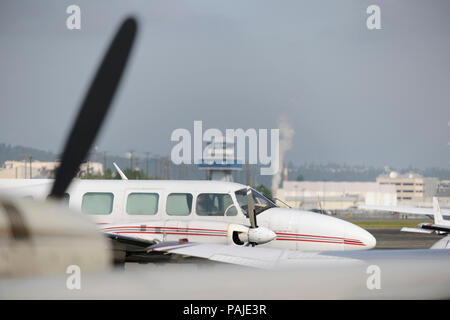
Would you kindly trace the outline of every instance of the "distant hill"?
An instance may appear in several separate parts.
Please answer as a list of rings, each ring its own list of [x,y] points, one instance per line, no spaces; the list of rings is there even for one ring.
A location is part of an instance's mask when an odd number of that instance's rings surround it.
[[[14,160],[19,161],[24,160],[24,155],[30,156],[34,159],[41,161],[54,161],[57,159],[57,155],[51,152],[47,151],[43,151],[38,149],[20,146],[13,146],[8,144],[0,143],[0,165],[3,165],[4,162],[8,160]]]
[[[172,163],[166,158],[158,156],[147,160],[146,157],[135,155],[132,165],[134,169],[138,168],[145,172],[148,170],[148,176],[164,179],[204,179],[205,175],[203,171],[198,170],[196,165],[182,166],[177,166]],[[23,161],[26,154],[27,158],[31,156],[34,161],[54,161],[59,159],[59,155],[49,151],[45,151],[33,148],[18,146],[14,146],[0,142],[0,168],[7,160]],[[106,168],[115,171],[112,163],[116,162],[122,170],[129,168],[131,164],[128,158],[110,154],[105,155],[101,152],[96,153],[90,152],[89,161],[94,161],[106,164]]]
[[[341,165],[332,163],[326,164],[310,164],[296,165],[289,162],[289,180],[324,181],[374,181],[378,175],[384,172],[383,168]],[[170,162],[167,157],[153,156],[148,160],[143,156],[136,155],[133,159],[133,168],[139,168],[143,171],[148,173],[148,176],[166,179],[205,179],[205,172],[198,169],[196,165],[177,166]],[[33,160],[44,161],[55,161],[60,156],[52,152],[21,146],[14,146],[3,143],[0,143],[0,167],[6,160],[15,160],[20,161],[24,160],[24,155],[32,156]],[[115,172],[111,162],[115,162],[124,170],[130,167],[130,160],[125,157],[115,155],[107,153],[105,158],[104,152],[90,153],[90,160],[100,162],[104,164],[106,161],[106,167]],[[401,173],[414,172],[421,174],[426,177],[436,177],[442,179],[450,179],[450,170],[442,168],[429,168],[425,169],[409,168],[390,168]],[[250,165],[252,184],[257,185],[262,184],[270,188],[272,181],[272,176],[260,176],[259,171],[260,165]],[[246,184],[247,180],[245,170],[233,172],[234,181],[241,183]]]
[[[291,163],[289,165],[289,179],[292,180],[319,181],[376,181],[377,176],[385,172],[384,168],[380,168],[359,166],[350,166],[334,164],[332,163],[324,165],[312,164],[307,164],[299,166],[296,166]],[[410,168],[390,168],[393,170],[403,174],[405,173],[414,172],[420,174],[425,177],[435,177],[443,180],[450,179],[450,170],[442,168],[429,168],[423,169],[408,167]]]

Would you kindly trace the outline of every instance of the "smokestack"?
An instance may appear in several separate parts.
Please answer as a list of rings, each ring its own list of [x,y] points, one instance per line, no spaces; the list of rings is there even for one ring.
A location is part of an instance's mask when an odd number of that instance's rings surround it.
[[[282,116],[279,119],[278,124],[280,132],[279,155],[279,164],[284,163],[284,157],[286,152],[291,148],[292,141],[293,135],[294,137],[295,132],[289,123],[286,117]],[[278,170],[276,174],[272,177],[272,195],[275,197],[281,181],[281,171],[283,170]]]
[[[286,181],[288,181],[288,167],[286,162],[284,162],[283,177],[283,184]]]

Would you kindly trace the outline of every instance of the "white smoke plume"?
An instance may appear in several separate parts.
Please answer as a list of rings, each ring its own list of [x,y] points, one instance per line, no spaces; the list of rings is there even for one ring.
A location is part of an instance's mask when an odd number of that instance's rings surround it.
[[[272,194],[275,198],[276,192],[279,187],[281,180],[282,169],[284,161],[285,153],[291,148],[292,144],[292,140],[295,133],[294,129],[291,126],[286,116],[281,116],[278,121],[278,126],[280,131],[279,154],[279,168],[277,172],[272,179]]]

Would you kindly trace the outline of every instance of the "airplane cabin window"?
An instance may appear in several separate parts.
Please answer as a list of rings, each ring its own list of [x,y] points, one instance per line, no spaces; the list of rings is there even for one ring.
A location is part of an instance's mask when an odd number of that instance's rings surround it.
[[[188,216],[191,212],[193,195],[186,193],[172,193],[167,196],[166,210],[167,215]]]
[[[70,195],[68,193],[64,193],[63,195],[62,202],[66,205],[68,206],[69,204],[70,199]]]
[[[83,194],[82,205],[82,211],[89,214],[100,215],[106,215],[112,213],[114,195],[111,193],[99,193],[92,192]]]
[[[275,204],[263,195],[257,191],[253,189],[251,189],[251,191],[254,203],[255,209],[255,213],[258,214],[268,209],[276,206]],[[246,216],[248,215],[247,208],[248,210],[247,189],[245,188],[235,192],[236,197],[239,204],[240,205],[243,212]]]
[[[237,215],[237,210],[230,195],[226,194],[204,193],[206,194],[200,194],[197,198],[196,207],[196,211],[197,215],[202,216],[222,216],[226,215],[229,216],[233,216]]]
[[[158,210],[158,205],[159,195],[156,193],[130,193],[127,198],[126,212],[131,215],[155,215]]]

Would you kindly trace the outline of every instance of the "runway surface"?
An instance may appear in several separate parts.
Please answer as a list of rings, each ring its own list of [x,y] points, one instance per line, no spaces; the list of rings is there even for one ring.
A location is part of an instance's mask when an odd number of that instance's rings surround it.
[[[401,232],[400,229],[391,228],[387,229],[377,229],[370,228],[365,229],[372,234],[376,238],[377,242],[376,249],[424,249],[429,248],[436,242],[442,238],[443,236],[432,234],[420,234],[405,232]]]

